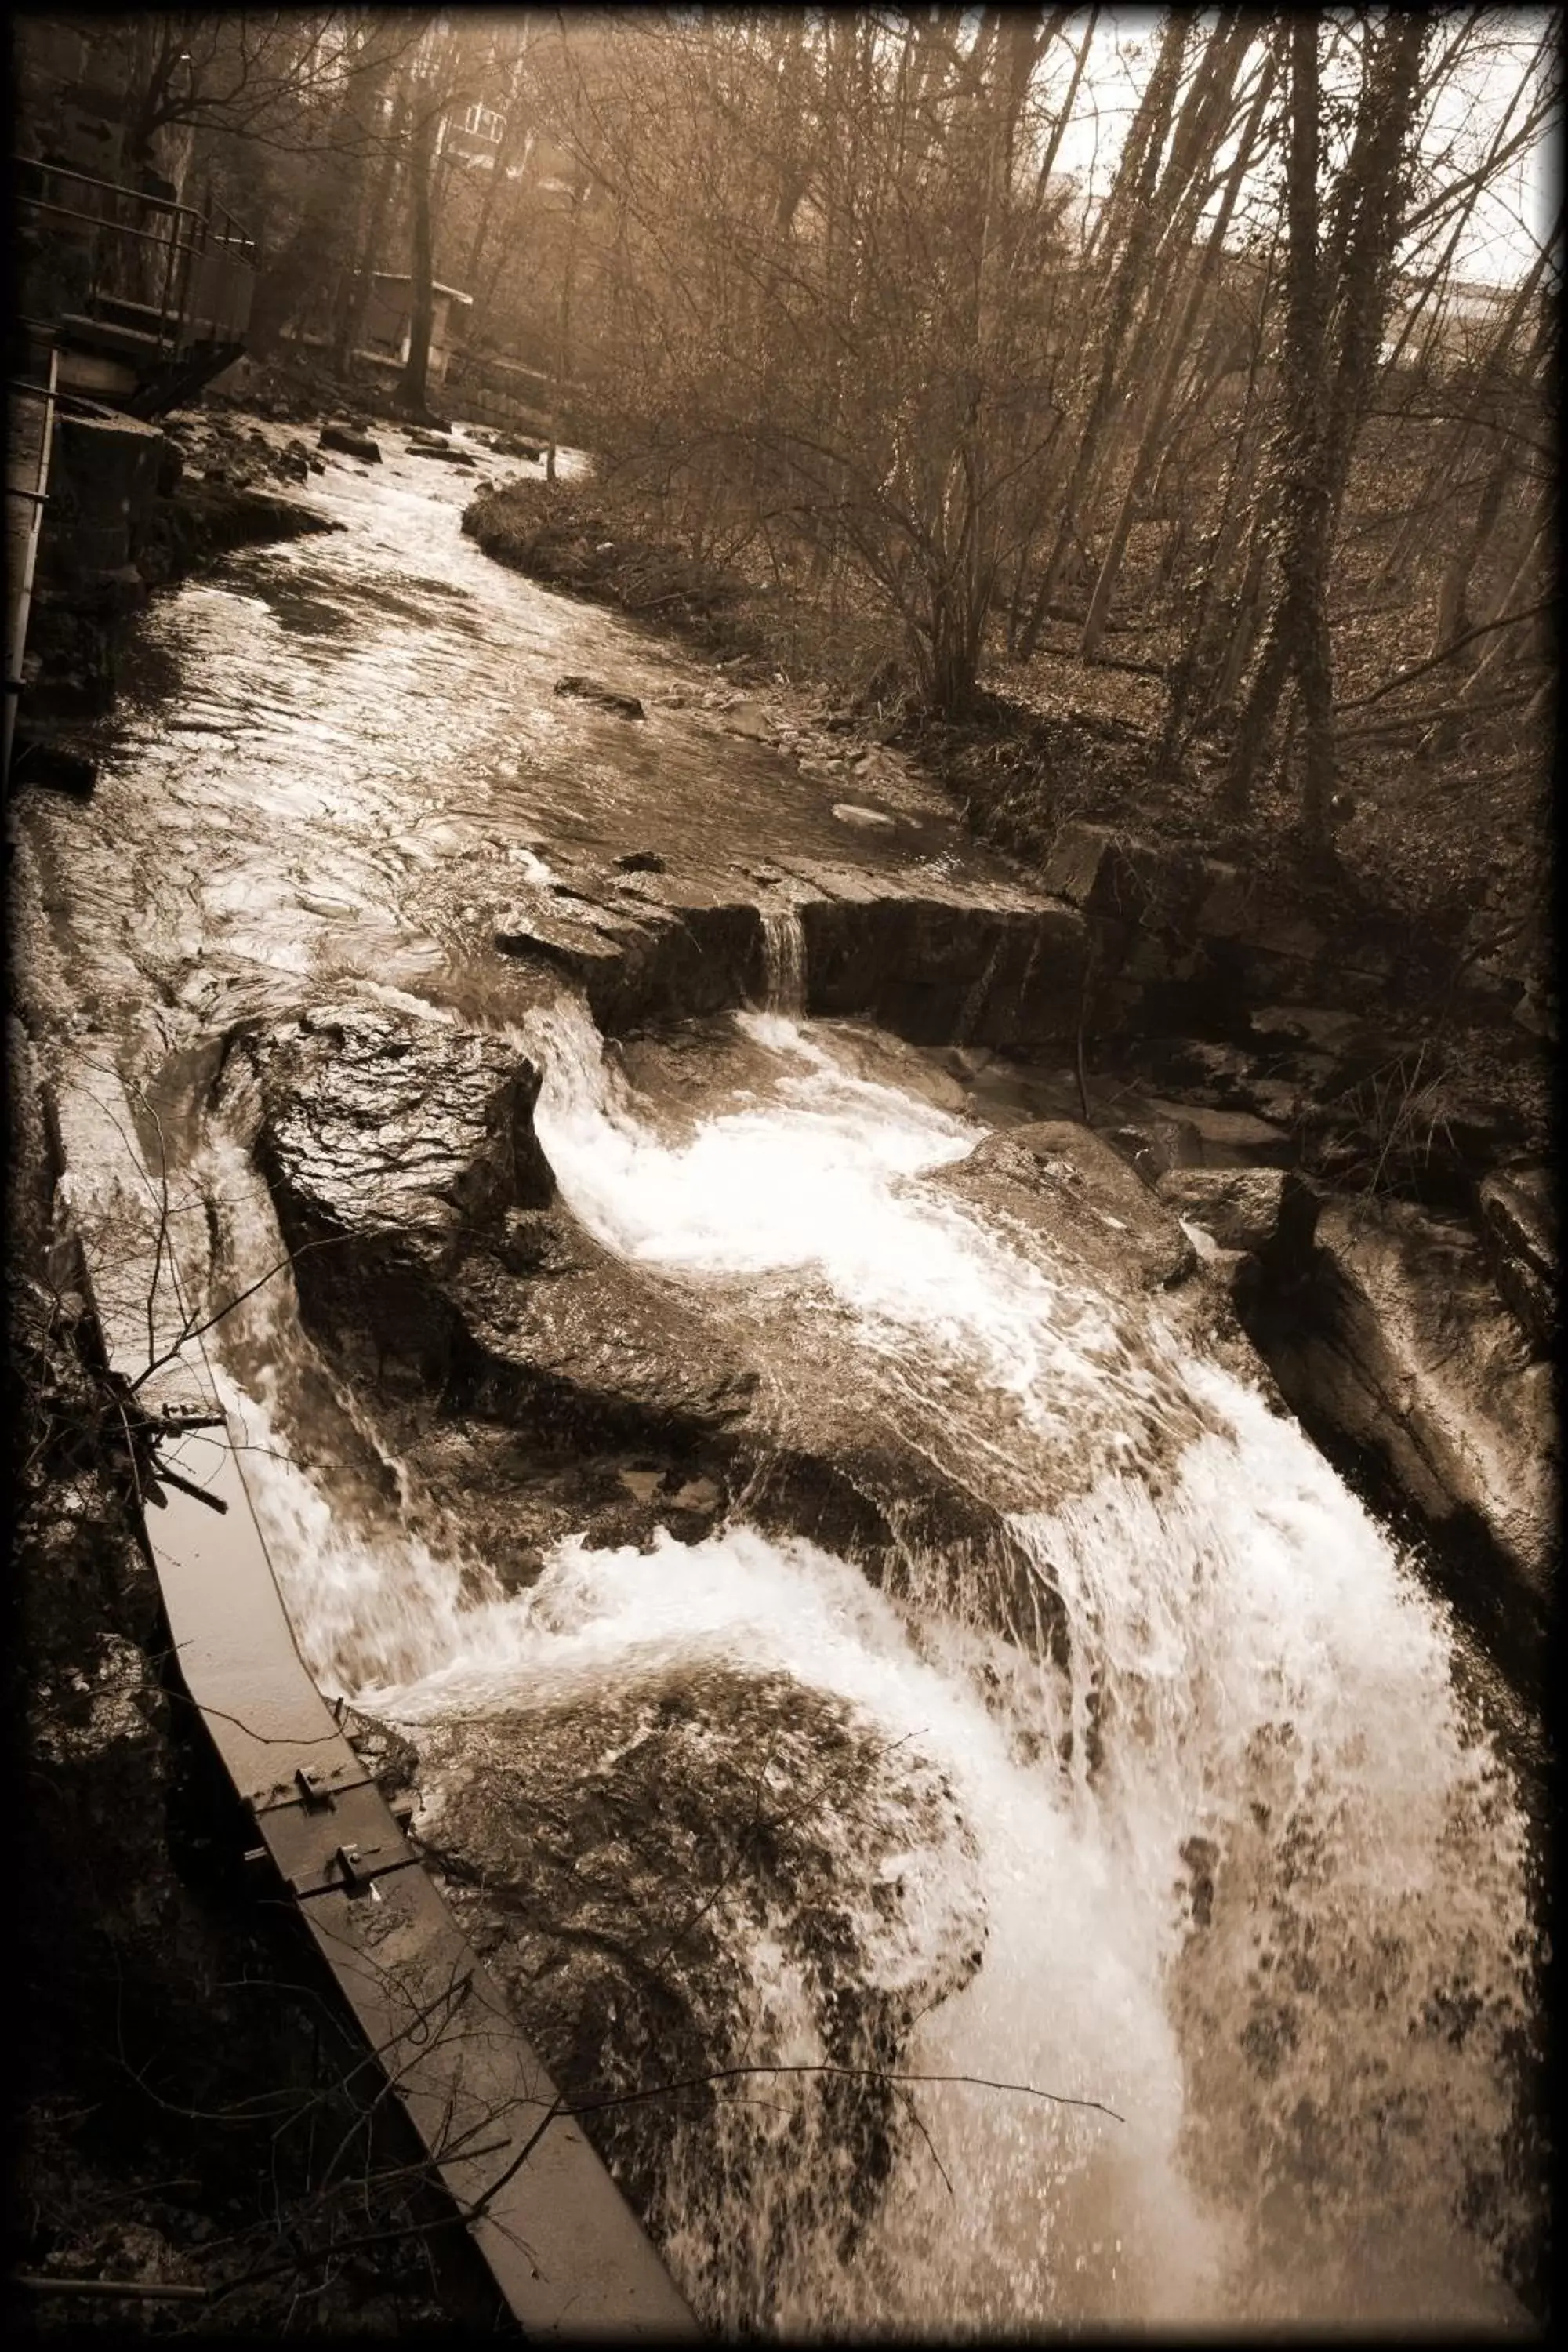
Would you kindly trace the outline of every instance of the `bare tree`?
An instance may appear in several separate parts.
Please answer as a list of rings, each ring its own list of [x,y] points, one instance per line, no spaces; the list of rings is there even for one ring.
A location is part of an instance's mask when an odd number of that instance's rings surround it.
[[[1279,586],[1268,630],[1247,691],[1224,783],[1221,805],[1232,817],[1244,814],[1260,757],[1274,724],[1286,678],[1295,670],[1308,732],[1303,819],[1310,839],[1322,839],[1332,778],[1331,693],[1327,621],[1328,570],[1334,533],[1384,322],[1394,256],[1409,184],[1410,143],[1427,19],[1393,13],[1367,35],[1352,152],[1333,187],[1320,237],[1316,178],[1321,126],[1317,72],[1317,24],[1292,23],[1289,37],[1291,135],[1288,177],[1287,340],[1281,373],[1282,417],[1274,494],[1279,540]]]

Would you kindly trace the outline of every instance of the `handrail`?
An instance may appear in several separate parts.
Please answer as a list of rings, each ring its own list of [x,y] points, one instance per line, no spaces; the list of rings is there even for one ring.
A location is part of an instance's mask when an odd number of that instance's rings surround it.
[[[258,244],[210,194],[205,207],[187,204],[63,165],[18,157],[28,180],[17,197],[25,217],[38,222],[47,253],[46,220],[78,224],[86,236],[88,284],[76,298],[85,312],[101,325],[106,304],[134,305],[140,316],[132,323],[166,360],[199,346],[242,340],[258,257]],[[106,325],[127,324],[110,312]]]
[[[35,172],[69,179],[83,186],[94,187],[121,197],[128,197],[149,209],[172,214],[184,214],[198,222],[203,216],[198,209],[174,199],[163,198],[124,183],[106,180],[79,171],[73,167],[24,156],[14,158],[14,169],[22,172]],[[21,201],[34,201],[23,195]]]
[[[141,228],[128,222],[117,222],[76,207],[53,204],[45,199],[19,195],[16,201],[35,212],[46,213],[60,217],[81,221],[94,226],[110,228],[121,235],[163,246],[165,241],[159,231]],[[190,244],[176,243],[175,250],[184,251],[200,249],[194,242]]]
[[[258,250],[257,241],[216,198],[210,199],[206,209],[163,197],[124,183],[105,180],[70,167],[27,157],[13,158],[16,171],[68,180],[81,187],[96,189],[142,210],[191,222],[194,234],[210,230],[217,215],[226,226],[220,242],[239,245],[253,254]],[[156,236],[156,232],[134,229],[130,225],[82,208],[54,204],[18,187],[17,202],[27,206],[118,228],[127,233],[144,236]]]

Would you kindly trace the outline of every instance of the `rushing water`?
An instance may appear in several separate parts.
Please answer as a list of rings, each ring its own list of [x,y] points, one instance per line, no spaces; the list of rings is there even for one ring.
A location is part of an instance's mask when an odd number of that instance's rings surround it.
[[[784,1332],[828,1327],[841,1360],[952,1477],[1004,1448],[1008,1533],[1066,1612],[1066,1646],[1020,1645],[973,1586],[933,1580],[898,1595],[820,1548],[731,1520],[705,1540],[642,1551],[558,1543],[531,1589],[510,1597],[461,1525],[425,1518],[374,1417],[304,1339],[286,1280],[262,1286],[213,1335],[247,1447],[244,1469],[304,1652],[324,1686],[412,1730],[433,1763],[421,1823],[433,1835],[461,1803],[469,1726],[526,1746],[531,1726],[612,1726],[673,1688],[729,1709],[825,1708],[897,1763],[869,1807],[830,1806],[823,1837],[856,1970],[900,2018],[896,2061],[919,2109],[849,2237],[831,2107],[807,2095],[829,2047],[783,1897],[719,1906],[750,2062],[780,2073],[666,2130],[648,2216],[679,2284],[710,2324],[772,2330],[982,2333],[1106,2322],[1516,2325],[1504,2254],[1530,2236],[1536,2191],[1515,2149],[1517,2083],[1531,2025],[1531,1854],[1515,1789],[1457,1695],[1445,1612],[1299,1430],[1146,1299],[1130,1338],[1127,1298],[927,1179],[973,1148],[973,1125],[853,1061],[840,1034],[805,1021],[799,926],[782,913],[767,924],[770,1004],[736,1021],[732,1083],[655,1101],[607,1062],[580,1005],[489,1009],[544,1072],[535,1124],[568,1207],[601,1244],[651,1276]],[[352,653],[316,661],[321,701],[303,734],[301,677],[276,680],[257,771],[171,754],[169,725],[131,730],[119,782],[173,798],[172,866],[195,856],[204,778],[224,844],[195,887],[207,973],[293,979],[359,971],[437,1019],[477,1013],[459,881],[409,892],[409,846],[451,791],[413,808],[392,723],[367,745],[357,730]],[[244,1289],[278,1249],[268,1201],[249,1158],[215,1113],[196,1150],[225,1290]],[[523,887],[548,887],[564,820],[527,827],[492,756],[481,827]],[[313,845],[273,837],[299,792],[280,741],[305,738],[339,778]],[[289,556],[279,577],[374,573],[396,485],[351,546]],[[436,692],[433,766],[448,776],[496,722]],[[88,971],[126,1000],[136,982],[79,905],[69,919]],[[528,591],[534,635],[556,649],[591,625]],[[374,929],[326,957],[316,930],[353,903]],[[187,591],[179,625],[200,651],[203,604],[227,588]],[[491,681],[499,625],[480,617]]]
[[[533,1591],[512,1601],[397,1529],[350,1536],[323,1489],[270,1454],[247,1472],[306,1650],[324,1682],[410,1727],[592,1710],[721,1667],[761,1688],[781,1675],[907,1748],[951,1790],[977,1854],[985,1944],[980,1969],[919,2023],[901,2053],[929,2137],[904,2144],[875,2217],[846,2260],[832,2196],[801,2209],[798,2141],[782,2140],[763,2189],[788,2205],[778,2227],[726,2208],[719,2166],[756,2162],[757,2116],[749,2103],[678,2135],[657,2218],[676,2275],[710,2319],[763,2326],[989,2330],[1067,2322],[1510,2322],[1518,2309],[1496,2273],[1497,2240],[1524,2221],[1528,2192],[1506,2178],[1513,2057],[1529,2024],[1527,1853],[1509,1780],[1454,1696],[1445,1616],[1295,1425],[1152,1322],[1146,1343],[1194,1423],[1173,1468],[1110,1446],[1095,1484],[1058,1500],[1053,1413],[1015,1423],[1040,1507],[1012,1522],[1068,1604],[1068,1663],[1021,1659],[971,1612],[902,1608],[826,1552],[734,1525],[702,1543],[643,1553],[559,1546]],[[563,1006],[529,1027],[547,1072],[537,1127],[573,1209],[612,1248],[682,1281],[787,1278],[830,1290],[869,1355],[899,1329],[905,1360],[984,1431],[988,1389],[1058,1383],[1078,1343],[1039,1268],[960,1202],[936,1208],[905,1180],[954,1158],[973,1138],[957,1120],[843,1066],[831,1035],[770,1014],[741,1017],[777,1064],[772,1094],[740,1109],[684,1107],[683,1139],[596,1055],[584,1016]],[[825,2055],[819,2023],[767,1922],[733,1927],[765,2063],[811,2065]],[[288,1318],[261,1304],[268,1370],[242,1402],[261,1445],[289,1423]],[[860,1897],[865,1964],[911,1965],[879,1919],[870,1881]],[[935,1936],[968,1862],[940,1854],[923,1898]],[[1029,2089],[1099,2105],[1052,2105]]]

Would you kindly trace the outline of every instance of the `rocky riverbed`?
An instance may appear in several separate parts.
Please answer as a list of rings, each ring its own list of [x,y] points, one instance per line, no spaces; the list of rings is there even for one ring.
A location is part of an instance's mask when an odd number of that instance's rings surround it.
[[[947,2285],[973,2315],[1227,2307],[1193,2183],[1234,2200],[1247,2166],[1184,2140],[1170,2036],[1201,2030],[1200,1937],[1215,1921],[1255,2062],[1240,2113],[1289,2170],[1336,2063],[1305,1983],[1275,2014],[1237,1939],[1254,1895],[1279,1908],[1281,1965],[1306,1966],[1258,1807],[1318,1863],[1349,1952],[1398,1949],[1392,2012],[1425,2035],[1468,1927],[1381,1916],[1356,1856],[1409,1832],[1416,1878],[1451,1836],[1510,1936],[1529,1928],[1522,1832],[1451,1689],[1456,1637],[1294,1427],[1285,1405],[1384,1458],[1434,1527],[1460,1515],[1485,1537],[1471,1567],[1532,1648],[1551,1599],[1545,1220],[1527,1132],[1486,1179],[1484,1234],[1455,1222],[1472,1196],[1392,1203],[1303,1149],[1314,1092],[1371,1049],[1355,1007],[1395,966],[1345,967],[1326,936],[1289,935],[1240,875],[1183,870],[1180,894],[1089,827],[1035,877],[965,840],[942,796],[899,749],[510,579],[458,534],[464,475],[502,463],[477,438],[457,465],[378,426],[378,456],[331,446],[303,462],[333,533],[245,554],[144,614],[92,802],[25,811],[19,995],[44,1076],[110,1064],[197,1197],[189,1278],[220,1307],[287,1250],[294,1270],[219,1326],[278,1570],[311,1665],[357,1711],[367,1751],[417,1798],[419,1828],[561,2073],[594,2097],[754,2063],[822,2078],[776,2140],[714,2096],[595,2126],[705,2309],[752,2325],[821,2316],[823,2214],[877,2315],[929,2231],[909,2168],[922,2130],[885,2079],[891,2058],[1000,2053],[994,2006],[1027,1999],[1030,1884],[1052,1883],[1121,1990],[1104,2009],[1065,1973],[1059,2011],[1083,2030],[1070,2077],[1090,2104],[1112,2078],[1142,2114],[1131,2157],[1082,2176],[1148,2236],[1127,2277],[1088,2258],[1087,2302],[1020,2282],[1020,2236],[971,2248]],[[1528,1974],[1497,1953],[1482,1969],[1456,2132],[1399,2210],[1424,2244],[1486,2156],[1497,2218],[1480,2267],[1528,2278],[1534,2149],[1492,2060],[1529,2016]],[[705,2130],[766,2217],[753,2275],[720,2276],[702,2250],[732,2210],[698,2166]],[[1367,2197],[1376,2118],[1359,2108],[1329,2168],[1338,2199]],[[1237,2278],[1313,2267],[1260,2210]],[[1418,1801],[1397,1769],[1402,1724],[1426,1742]],[[783,2189],[789,2149],[829,2184],[816,2202]],[[1007,2168],[952,2124],[988,2199]],[[1331,2309],[1362,2310],[1367,2279],[1352,2261]],[[1158,1991],[1165,1952],[1186,1955],[1175,2009]],[[1066,2059],[1031,2008],[1032,2063]],[[1246,1784],[1257,1801],[1247,1832],[1217,1792]],[[241,432],[290,463],[286,425]],[[1475,2281],[1441,2307],[1492,2311]]]

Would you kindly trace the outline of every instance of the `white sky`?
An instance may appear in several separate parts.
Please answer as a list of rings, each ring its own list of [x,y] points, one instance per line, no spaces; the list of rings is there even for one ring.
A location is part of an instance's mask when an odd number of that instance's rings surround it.
[[[1490,11],[1487,53],[1464,61],[1436,107],[1423,157],[1441,173],[1439,187],[1478,162],[1528,73],[1531,53],[1552,30],[1556,12],[1542,7],[1499,7]],[[1107,186],[1132,109],[1151,67],[1161,12],[1152,6],[1131,6],[1103,11],[1057,165],[1100,195]],[[1551,212],[1559,194],[1554,136],[1545,130],[1481,199],[1455,255],[1455,270],[1463,278],[1500,284],[1524,275],[1551,228]],[[1439,11],[1436,42],[1451,37],[1464,21],[1460,10]],[[1082,15],[1069,24],[1067,37],[1076,47],[1086,19]],[[1069,67],[1064,62],[1052,83],[1063,95]],[[1517,102],[1515,123],[1528,111],[1529,93]]]

